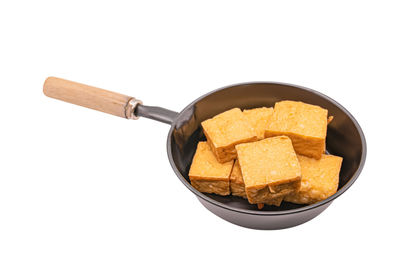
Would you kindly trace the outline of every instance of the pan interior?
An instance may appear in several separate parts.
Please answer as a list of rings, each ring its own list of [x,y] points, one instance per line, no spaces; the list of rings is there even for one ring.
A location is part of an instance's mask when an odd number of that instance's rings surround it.
[[[291,100],[300,101],[321,106],[329,110],[329,115],[333,115],[334,119],[328,126],[326,145],[328,153],[343,157],[343,161],[340,176],[339,189],[348,183],[356,172],[362,161],[363,149],[363,138],[359,127],[350,114],[334,101],[315,91],[291,85],[272,83],[252,83],[230,86],[211,93],[197,100],[183,110],[178,117],[170,133],[170,158],[181,175],[184,183],[190,187],[190,182],[188,174],[192,159],[198,142],[206,140],[200,125],[202,121],[222,112],[235,107],[246,109],[265,106],[273,107],[275,102],[283,100]],[[213,194],[204,194],[209,197],[219,202],[232,207],[250,210],[257,210],[256,205],[251,205],[243,198],[232,196],[220,196]],[[264,210],[274,211],[295,209],[303,206],[282,201],[281,207],[277,207],[265,205]]]

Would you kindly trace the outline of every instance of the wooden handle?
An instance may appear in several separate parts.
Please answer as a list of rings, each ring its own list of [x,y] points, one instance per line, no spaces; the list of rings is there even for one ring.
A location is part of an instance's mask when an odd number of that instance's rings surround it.
[[[46,96],[92,109],[107,113],[124,118],[131,118],[132,113],[134,117],[134,107],[128,103],[134,98],[125,95],[90,86],[54,77],[50,77],[46,79],[43,87],[43,91]]]

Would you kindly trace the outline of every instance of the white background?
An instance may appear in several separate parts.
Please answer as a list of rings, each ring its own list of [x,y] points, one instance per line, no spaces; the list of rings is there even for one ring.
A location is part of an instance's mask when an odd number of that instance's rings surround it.
[[[399,123],[398,106],[400,47],[399,34],[400,16],[396,1],[335,1],[330,4],[320,1],[311,1],[178,1],[2,1],[0,5],[0,152],[0,266],[158,266],[162,264],[174,266],[330,266],[355,264],[398,265],[399,213],[398,199],[399,185]],[[365,133],[368,144],[367,163],[357,182],[322,214],[306,224],[290,229],[275,231],[260,231],[242,228],[228,223],[208,212],[175,176],[167,160],[166,147],[167,125],[143,118],[137,121],[130,121],[47,98],[42,93],[42,84],[47,76],[56,76],[116,91],[137,97],[149,105],[158,105],[178,111],[204,93],[229,84],[251,81],[277,81],[297,84],[318,90],[340,102],[357,118]]]

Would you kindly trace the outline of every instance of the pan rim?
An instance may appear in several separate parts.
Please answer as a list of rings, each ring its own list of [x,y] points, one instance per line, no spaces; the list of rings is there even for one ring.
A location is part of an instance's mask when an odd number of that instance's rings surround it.
[[[365,137],[360,125],[350,112],[338,102],[322,93],[312,89],[294,84],[280,82],[266,81],[256,81],[254,82],[250,82],[238,83],[222,87],[209,92],[201,96],[190,103],[180,112],[172,124],[167,137],[167,152],[169,161],[175,173],[184,185],[195,195],[212,204],[221,208],[235,212],[254,215],[267,216],[272,216],[292,214],[308,211],[330,203],[335,199],[341,195],[351,187],[357,179],[361,172],[365,164],[367,152],[367,145]],[[348,182],[333,195],[326,199],[313,204],[298,208],[288,210],[276,211],[250,210],[240,208],[232,207],[211,198],[193,188],[177,168],[172,156],[172,145],[171,147],[172,134],[177,122],[182,114],[198,102],[208,96],[217,92],[233,87],[247,85],[254,85],[257,84],[267,84],[288,86],[313,93],[326,100],[331,102],[343,111],[349,117],[356,127],[361,139],[362,153],[360,163],[355,173],[351,177]]]

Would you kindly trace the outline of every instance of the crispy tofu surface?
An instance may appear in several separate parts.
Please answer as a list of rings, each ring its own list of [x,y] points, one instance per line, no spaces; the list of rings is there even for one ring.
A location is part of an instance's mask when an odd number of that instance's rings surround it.
[[[191,181],[192,186],[202,192],[209,193],[214,193],[222,195],[230,195],[230,187],[229,183],[230,175],[233,165],[233,160],[225,163],[218,162],[211,149],[207,142],[199,142],[189,172],[189,177]]]
[[[247,198],[245,191],[245,188],[243,179],[238,161],[236,160],[233,167],[230,177],[230,187],[232,195],[243,197],[243,198]]]
[[[296,101],[282,101],[276,103],[271,117],[267,122],[264,138],[281,135],[286,135],[291,139],[296,153],[314,158],[319,159],[325,150],[325,142],[327,130],[328,118],[327,120],[328,111],[318,106]]]
[[[285,201],[287,201],[299,204],[311,204],[327,198],[336,193],[338,187],[340,170],[342,162],[342,158],[337,156],[323,154],[319,160],[299,155],[298,156],[301,168],[302,174],[301,186],[299,191],[285,197]]]
[[[237,158],[237,154],[235,149],[235,145],[238,144],[257,140],[257,134],[255,130],[239,108],[234,108],[217,115],[210,119],[203,121],[201,124],[208,142],[218,161],[222,163],[225,162],[230,161]]]
[[[235,161],[232,172],[231,171],[230,182],[230,187],[232,195],[238,196],[247,199],[243,178],[238,161]],[[278,197],[274,198],[272,197],[265,200],[264,203],[259,203],[257,204],[259,209],[262,209],[264,204],[271,205],[280,206],[281,203],[283,199],[283,197]]]
[[[243,113],[246,118],[250,123],[255,130],[256,131],[258,140],[260,140],[264,139],[264,135],[267,124],[267,122],[272,115],[273,113],[273,108],[261,107],[262,108],[257,108],[245,110],[243,110]]]
[[[245,186],[246,195],[250,203],[254,204],[259,203],[266,203],[266,201],[284,196],[297,190],[300,186],[301,172],[300,166],[291,142],[289,138],[285,136],[278,136],[255,142],[237,145],[238,159]]]

